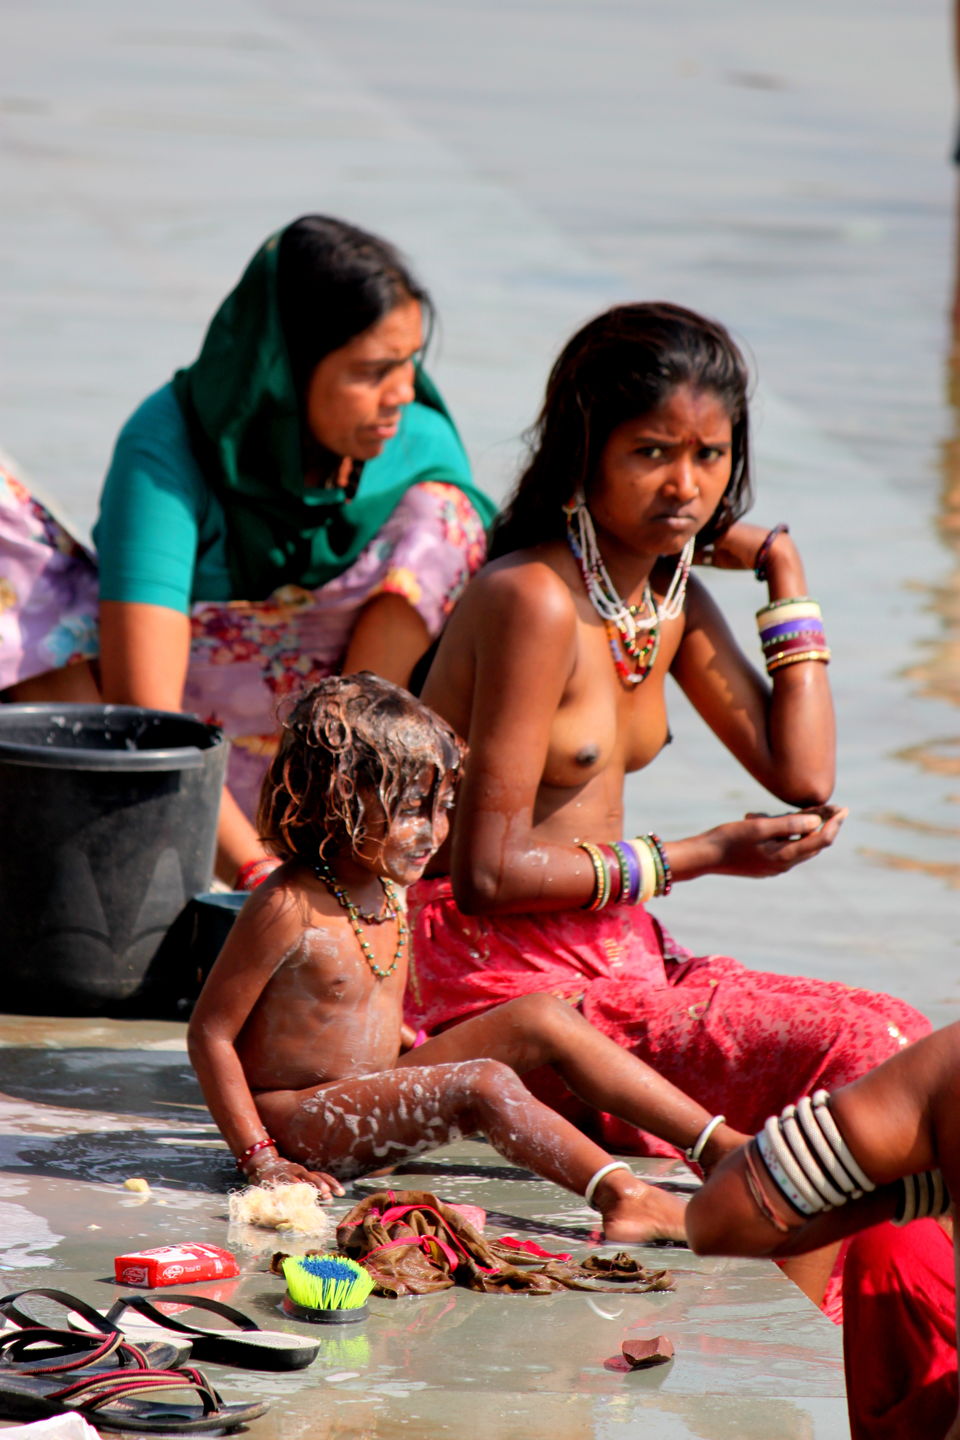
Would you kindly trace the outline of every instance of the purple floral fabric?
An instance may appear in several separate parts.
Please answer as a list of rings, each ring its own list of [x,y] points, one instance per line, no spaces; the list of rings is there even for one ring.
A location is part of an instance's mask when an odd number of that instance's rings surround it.
[[[484,525],[469,499],[456,485],[428,481],[409,489],[383,528],[346,571],[316,591],[285,585],[266,601],[201,602],[191,608],[191,652],[182,708],[222,726],[232,743],[228,779],[239,805],[253,816],[263,775],[275,748],[277,706],[285,697],[337,670],[361,609],[380,594],[399,594],[415,608],[432,636],[438,634],[468,579],[484,563]],[[96,560],[7,469],[0,465],[0,688],[98,654]]]
[[[483,563],[486,541],[482,522],[468,498],[454,485],[429,481],[411,488],[378,534],[347,571],[315,591],[285,585],[265,602],[206,602],[193,606],[191,656],[183,706],[222,726],[232,742],[228,774],[229,786],[242,809],[253,815],[265,769],[276,747],[277,706],[285,697],[337,670],[360,612],[371,599],[386,593],[401,595],[418,611],[432,637],[437,635],[471,574]]]
[[[17,682],[95,656],[98,651],[97,619],[98,615],[97,570],[92,556],[0,461],[0,691]]]

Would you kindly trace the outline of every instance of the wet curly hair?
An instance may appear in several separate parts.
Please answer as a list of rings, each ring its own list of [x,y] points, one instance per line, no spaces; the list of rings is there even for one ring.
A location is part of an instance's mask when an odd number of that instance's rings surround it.
[[[298,859],[313,864],[319,855],[357,851],[365,839],[367,820],[365,800],[372,791],[380,802],[389,827],[405,797],[427,769],[432,770],[431,803],[435,810],[442,781],[449,776],[458,781],[467,749],[447,723],[402,688],[367,671],[326,678],[299,696],[281,722],[281,740],[263,783],[256,821],[264,846],[283,860]]]

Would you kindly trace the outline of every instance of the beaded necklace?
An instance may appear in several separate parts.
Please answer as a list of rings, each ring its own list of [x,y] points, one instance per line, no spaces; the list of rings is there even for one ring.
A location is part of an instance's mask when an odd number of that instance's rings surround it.
[[[686,588],[696,541],[691,538],[684,547],[662,604],[658,607],[648,580],[645,584],[640,605],[627,605],[616,589],[603,561],[592,520],[581,493],[577,492],[572,501],[564,507],[568,546],[579,564],[589,601],[604,622],[614,666],[621,682],[629,687],[641,684],[653,669],[659,649],[661,621],[676,619],[683,612]]]
[[[396,892],[391,882],[383,877],[379,877],[385,896],[385,914],[373,917],[373,924],[389,918],[395,918],[397,923],[397,944],[392,963],[386,968],[380,967],[376,962],[373,950],[364,936],[361,925],[361,916],[367,918],[358,908],[347,892],[339,885],[332,871],[325,861],[321,860],[314,867],[316,876],[324,883],[347,914],[363,954],[373,974],[379,979],[385,979],[395,972],[402,958],[407,938],[407,929],[403,914],[398,904]]]

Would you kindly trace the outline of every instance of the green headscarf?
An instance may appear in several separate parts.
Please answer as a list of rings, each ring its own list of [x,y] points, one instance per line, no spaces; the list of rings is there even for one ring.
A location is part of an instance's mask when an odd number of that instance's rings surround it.
[[[468,460],[438,391],[424,371],[417,370],[414,404],[403,409],[399,432],[376,458],[364,464],[357,492],[349,501],[343,490],[304,484],[301,417],[277,301],[277,258],[282,231],[268,238],[213,318],[196,362],[174,374],[173,385],[200,469],[223,506],[227,527],[228,562],[238,593],[251,600],[263,599],[288,582],[315,589],[346,570],[381,528],[411,485],[429,480],[453,483],[467,494],[487,526],[495,514],[492,502],[471,483]],[[448,420],[452,434],[438,435],[437,414]]]

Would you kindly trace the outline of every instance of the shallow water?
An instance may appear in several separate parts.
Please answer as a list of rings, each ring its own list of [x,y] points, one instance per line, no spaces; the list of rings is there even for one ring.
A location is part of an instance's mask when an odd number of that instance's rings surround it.
[[[897,989],[941,1019],[960,1013],[955,914],[960,872],[960,422],[948,362],[954,239],[953,102],[946,6],[821,0],[790,13],[757,0],[631,5],[459,0],[454,8],[414,3],[173,0],[158,23],[135,20],[117,0],[6,7],[0,115],[5,222],[0,233],[0,442],[78,519],[89,524],[116,426],[137,400],[196,352],[204,322],[264,232],[307,207],[345,213],[398,239],[430,280],[442,314],[433,360],[485,485],[503,494],[552,355],[577,322],[616,298],[659,295],[701,306],[730,322],[757,358],[758,519],[791,521],[828,620],[841,735],[839,797],[853,811],[835,852],[782,883],[702,881],[673,895],[662,914],[693,947],[730,950],[749,961]],[[674,748],[632,791],[632,821],[674,836],[767,804],[677,699]],[[750,648],[756,589],[747,578],[716,577],[717,590]]]
[[[432,361],[485,485],[504,493],[552,357],[576,324],[615,299],[665,297],[698,306],[729,322],[757,358],[758,519],[791,521],[829,625],[840,730],[839,798],[852,812],[836,849],[813,865],[769,885],[715,878],[679,888],[658,912],[686,943],[766,964],[898,991],[941,1020],[960,1015],[957,909],[960,864],[960,389],[949,368],[957,179],[947,160],[955,120],[947,8],[940,0],[816,0],[791,10],[759,1],[461,0],[446,6],[422,0],[171,0],[150,16],[118,0],[6,0],[0,54],[0,444],[81,523],[89,525],[116,428],[139,399],[197,352],[203,325],[265,233],[308,208],[345,214],[394,238],[412,254],[436,295],[442,317]],[[179,1029],[20,1020],[5,1031],[0,1087],[15,1097],[0,1115],[0,1220],[11,1281],[80,1269],[92,1299],[119,1240],[172,1238],[188,1226],[216,1240],[224,1163],[197,1164],[213,1137],[179,1049]],[[624,1389],[593,1364],[536,1401],[543,1433],[614,1435],[649,1410],[657,1435],[843,1434],[836,1338],[811,1329],[806,1352],[782,1361],[727,1338],[717,1353],[767,1381],[757,1408],[721,1395],[705,1409],[701,1395],[723,1383],[700,1316],[704,1367]],[[285,1434],[376,1434],[391,1405],[422,1434],[531,1433],[519,1392],[555,1366],[546,1351],[514,1382],[472,1380],[451,1329],[472,1335],[474,1307],[448,1315],[440,1297],[395,1330],[372,1373],[330,1353],[320,1380],[339,1405],[292,1407]],[[671,837],[769,805],[677,698],[671,717],[676,742],[631,792],[631,823]],[[389,1397],[412,1359],[458,1366],[454,1396],[427,1413],[413,1395]],[[748,648],[758,591],[747,577],[714,576],[713,583]],[[619,1326],[586,1317],[569,1339],[588,1356],[616,1349]],[[160,1191],[148,1204],[117,1191],[120,1179],[148,1169]],[[488,1329],[477,1333],[470,1351],[495,1368]],[[736,1281],[727,1275],[713,1297],[718,1316]],[[259,1394],[280,1384],[259,1376],[242,1380]]]

